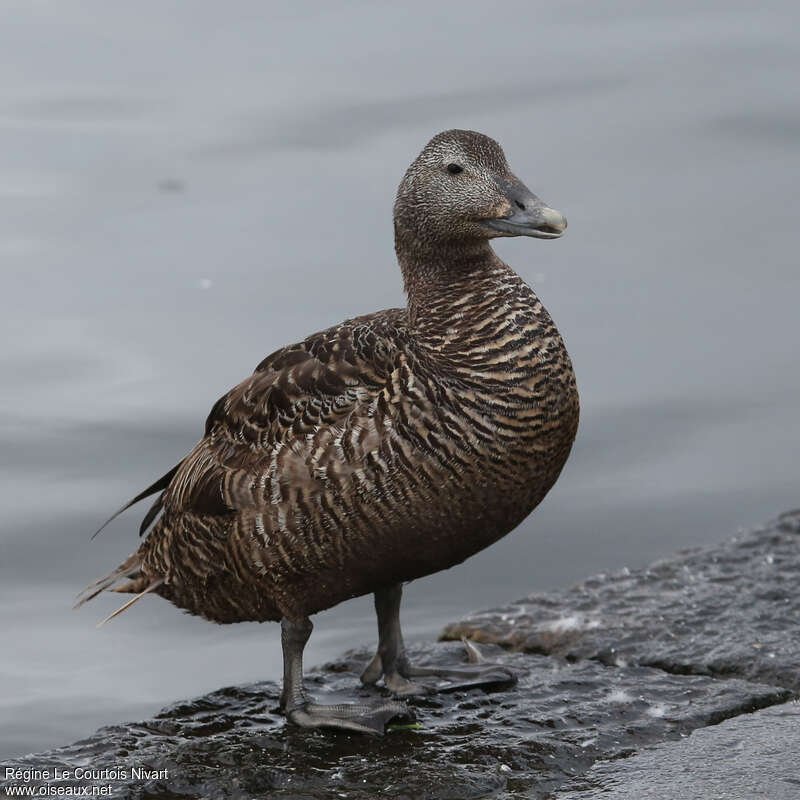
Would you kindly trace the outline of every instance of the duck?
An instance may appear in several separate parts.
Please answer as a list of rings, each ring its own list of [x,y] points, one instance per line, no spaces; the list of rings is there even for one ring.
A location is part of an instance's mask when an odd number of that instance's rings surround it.
[[[580,403],[571,360],[557,327],[532,288],[492,250],[493,238],[559,239],[568,227],[564,215],[545,204],[511,170],[499,142],[472,130],[448,130],[433,136],[408,168],[397,191],[393,214],[395,251],[404,282],[407,305],[349,319],[272,353],[212,406],[200,441],[181,461],[112,516],[155,494],[156,498],[140,525],[141,545],[114,570],[82,591],[76,608],[106,590],[135,595],[105,622],[148,594],[158,595],[187,612],[217,623],[279,621],[283,658],[282,710],[290,722],[305,728],[328,728],[382,735],[390,721],[410,714],[404,698],[462,681],[470,685],[517,678],[509,668],[479,660],[453,668],[415,666],[407,655],[399,618],[404,584],[454,566],[509,534],[537,507],[560,476],[576,436]],[[312,631],[311,616],[346,600],[373,594],[378,626],[378,647],[360,677],[368,687],[382,682],[388,694],[360,703],[321,705],[308,695],[303,682],[303,653]]]

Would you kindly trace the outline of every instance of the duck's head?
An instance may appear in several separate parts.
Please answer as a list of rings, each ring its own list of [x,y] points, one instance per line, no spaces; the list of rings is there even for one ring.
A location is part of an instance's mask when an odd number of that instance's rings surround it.
[[[399,187],[394,210],[396,236],[399,248],[403,243],[438,246],[483,241],[497,237],[526,236],[544,239],[554,239],[562,236],[567,226],[567,220],[561,213],[550,208],[523,184],[511,171],[501,147],[496,141],[480,133],[464,130],[448,130],[433,137],[407,171]]]

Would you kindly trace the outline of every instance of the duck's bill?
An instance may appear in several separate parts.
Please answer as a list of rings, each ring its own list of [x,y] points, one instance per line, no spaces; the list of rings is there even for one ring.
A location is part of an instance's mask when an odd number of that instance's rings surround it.
[[[567,227],[567,221],[562,213],[543,205],[537,205],[527,209],[517,211],[510,216],[483,220],[483,225],[489,228],[498,235],[513,236],[526,236],[544,239],[550,239],[561,238]]]

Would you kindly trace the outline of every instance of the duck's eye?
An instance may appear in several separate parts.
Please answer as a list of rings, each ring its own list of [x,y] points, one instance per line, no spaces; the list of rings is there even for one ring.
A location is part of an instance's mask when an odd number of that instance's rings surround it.
[[[458,174],[463,172],[463,167],[455,163],[451,163],[447,165],[447,171],[451,174]]]

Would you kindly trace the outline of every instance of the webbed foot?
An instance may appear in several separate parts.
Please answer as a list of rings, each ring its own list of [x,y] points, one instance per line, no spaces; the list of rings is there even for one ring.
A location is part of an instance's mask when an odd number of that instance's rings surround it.
[[[466,652],[468,663],[462,666],[452,667],[443,666],[427,667],[412,666],[407,659],[398,618],[400,587],[391,587],[376,594],[380,638],[378,650],[361,675],[362,684],[375,685],[382,677],[384,685],[393,695],[403,697],[478,688],[487,689],[513,685],[518,681],[517,673],[507,666],[485,661],[476,646],[466,639],[462,639]],[[413,678],[434,678],[434,681],[417,681]]]
[[[400,718],[404,721],[414,722],[415,717],[404,703],[390,700],[385,700],[380,702],[352,704],[320,705],[307,701],[292,709],[286,709],[286,716],[293,723],[304,728],[330,728],[348,730],[373,735],[383,735],[387,723],[396,718]]]
[[[469,663],[457,667],[439,666],[425,667],[410,665],[404,651],[395,661],[394,669],[382,673],[384,685],[393,695],[402,696],[425,695],[439,692],[444,693],[475,688],[491,689],[515,685],[519,679],[516,671],[507,666],[486,661],[472,642],[462,639]],[[381,671],[376,675],[375,659],[381,659],[378,654],[361,676],[362,683],[375,683],[381,676]],[[412,681],[411,678],[427,678],[435,679],[431,681]]]
[[[461,639],[467,654],[468,664],[458,667],[420,667],[412,666],[407,663],[399,665],[403,670],[403,676],[408,678],[429,676],[439,679],[435,684],[424,684],[434,692],[450,692],[473,688],[496,688],[515,685],[519,679],[516,671],[507,666],[486,661],[473,643],[466,639]],[[392,688],[387,683],[387,688]]]
[[[397,717],[413,722],[415,717],[405,704],[394,700],[386,699],[355,704],[322,705],[314,703],[306,694],[303,683],[302,654],[313,627],[309,618],[292,619],[284,617],[281,621],[281,636],[284,659],[284,679],[280,705],[288,719],[298,726],[309,729],[320,728],[333,728],[383,736],[387,722]]]

